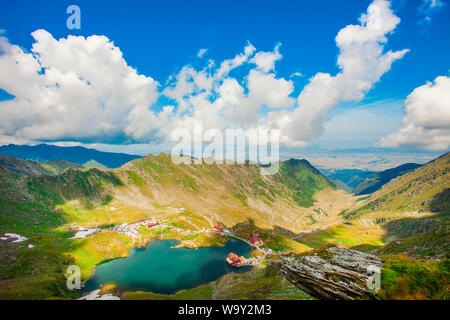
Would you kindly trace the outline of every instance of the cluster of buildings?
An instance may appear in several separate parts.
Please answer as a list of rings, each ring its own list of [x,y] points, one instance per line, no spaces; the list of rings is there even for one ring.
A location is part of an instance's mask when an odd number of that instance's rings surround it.
[[[246,259],[242,256],[239,257],[238,255],[232,252],[227,256],[226,261],[226,262],[232,266],[240,267],[241,265],[245,260]]]
[[[124,223],[118,226],[113,227],[112,230],[129,236],[134,237],[140,236],[140,232],[143,227],[147,228],[148,229],[152,228],[161,224],[159,220],[154,220],[146,219],[146,220],[138,222],[132,223],[133,224]]]
[[[145,225],[147,229],[149,229],[155,226],[160,225],[160,221],[159,220],[155,220],[153,221],[149,221],[144,223],[144,225]]]
[[[231,235],[231,231],[223,226],[224,225],[216,225],[212,227],[213,231],[217,231],[221,233],[226,236]]]
[[[261,262],[263,258],[261,257],[254,257],[246,259],[246,258],[242,256],[238,256],[238,255],[234,253],[231,253],[227,256],[226,261],[230,266],[238,268],[245,266],[248,266],[255,265]]]
[[[226,262],[230,265],[234,267],[240,267],[248,265],[253,265],[259,263],[261,260],[261,258],[251,258],[247,259],[243,256],[239,256],[232,252],[226,257]],[[260,237],[256,234],[255,234],[249,239],[249,243],[254,246],[261,250],[259,246],[263,244],[263,242]],[[271,256],[272,252],[269,248],[270,252],[265,250],[266,249],[262,249],[264,252],[264,257]]]
[[[249,240],[251,244],[255,245],[256,246],[262,245],[263,243],[263,242],[259,236],[257,235],[253,235]]]

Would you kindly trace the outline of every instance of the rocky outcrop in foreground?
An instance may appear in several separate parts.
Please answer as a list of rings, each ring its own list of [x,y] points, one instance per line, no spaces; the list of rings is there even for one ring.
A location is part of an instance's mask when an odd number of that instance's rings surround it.
[[[378,299],[373,288],[377,285],[377,274],[374,274],[374,270],[380,270],[383,262],[376,256],[354,250],[334,247],[331,247],[319,253],[298,258],[294,256],[282,257],[281,270],[282,275],[300,289],[319,299],[324,299],[328,300],[337,299],[351,300],[358,299]],[[369,285],[372,289],[368,288],[368,283],[376,285]]]

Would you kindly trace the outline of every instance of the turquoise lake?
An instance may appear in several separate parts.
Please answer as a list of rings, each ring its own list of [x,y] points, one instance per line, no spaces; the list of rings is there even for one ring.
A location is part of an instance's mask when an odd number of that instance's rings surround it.
[[[175,240],[161,240],[150,242],[146,248],[141,249],[137,248],[133,249],[128,257],[111,260],[96,266],[92,277],[85,284],[82,290],[86,292],[94,290],[103,283],[113,281],[119,284],[122,289],[135,291],[139,290],[167,294],[172,294],[180,290],[193,288],[217,279],[228,272],[248,272],[252,267],[234,268],[229,266],[225,261],[227,255],[231,252],[248,257],[253,249],[248,244],[237,240],[229,240],[224,247],[213,247],[193,249],[187,248],[170,248],[180,243]]]

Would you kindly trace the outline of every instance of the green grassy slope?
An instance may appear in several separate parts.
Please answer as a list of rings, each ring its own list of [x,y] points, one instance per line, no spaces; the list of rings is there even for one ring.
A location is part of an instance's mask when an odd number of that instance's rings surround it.
[[[212,197],[224,203],[243,208],[247,207],[249,198],[261,199],[268,204],[280,199],[288,199],[291,206],[308,207],[314,203],[314,195],[318,190],[335,187],[325,178],[307,163],[293,160],[281,164],[279,173],[273,176],[261,176],[259,166],[250,164],[242,165],[173,165],[168,155],[161,155],[157,157],[151,156],[133,161],[128,167],[114,171],[107,171],[96,169],[85,171],[70,169],[61,174],[53,176],[27,176],[13,173],[1,166],[2,174],[0,180],[1,196],[0,208],[1,210],[0,219],[4,222],[3,226],[26,224],[29,220],[49,226],[53,226],[59,222],[52,223],[52,218],[58,219],[59,215],[42,216],[44,211],[52,210],[73,200],[77,200],[87,208],[92,208],[104,205],[113,199],[116,191],[137,192],[153,201],[151,192],[163,188],[180,191],[175,196],[185,195],[193,201],[206,202]],[[24,160],[17,159],[18,163],[22,164]]]
[[[299,206],[306,207],[312,206],[314,202],[313,196],[318,191],[327,188],[335,188],[335,185],[331,182],[316,169],[306,160],[290,159],[280,164],[280,169],[278,174],[274,176],[274,179],[279,181],[290,189],[290,193],[289,195]]]
[[[158,156],[148,155],[149,156],[133,161],[125,166],[126,175],[121,175],[143,190],[148,190],[153,185],[157,185],[176,188],[200,196],[199,198],[207,193],[212,196],[211,191],[223,190],[223,196],[230,196],[243,205],[247,206],[249,197],[257,198],[269,203],[274,201],[277,197],[287,199],[302,207],[311,207],[314,202],[314,194],[318,191],[328,188],[335,188],[335,186],[305,160],[297,160],[293,159],[280,163],[280,168],[278,173],[272,176],[264,176],[260,174],[260,167],[254,164],[229,164],[225,165],[209,164],[188,164],[174,165],[169,155],[162,154]]]
[[[375,211],[388,211],[386,212],[400,211],[429,210],[433,212],[450,212],[450,153],[447,153],[419,168],[409,172],[391,181],[380,190],[371,195],[368,199],[364,201],[362,206],[358,209],[346,212],[344,216],[348,218],[353,218]]]
[[[0,299],[40,299],[53,296],[63,296],[68,297],[79,294],[68,291],[65,283],[64,272],[68,265],[75,263],[74,257],[69,254],[79,246],[82,242],[67,240],[74,233],[60,228],[71,221],[62,210],[57,209],[57,205],[72,199],[79,199],[93,203],[101,203],[108,199],[106,187],[116,185],[120,182],[111,175],[97,170],[92,170],[85,172],[70,169],[59,176],[27,176],[14,174],[0,167],[0,234],[7,232],[20,234],[30,239],[23,243],[11,244],[0,243]],[[27,244],[32,244],[35,248],[28,248]]]
[[[130,237],[110,231],[103,231],[85,239],[67,239],[74,234],[73,227],[84,226],[90,227],[136,221],[157,214],[165,213],[167,223],[184,229],[197,230],[211,227],[211,223],[227,222],[237,235],[247,239],[256,231],[269,249],[299,253],[333,244],[370,251],[383,256],[386,261],[383,298],[432,298],[447,297],[445,277],[448,272],[448,225],[448,176],[449,158],[447,154],[424,166],[392,181],[381,190],[356,204],[360,208],[344,211],[348,218],[356,218],[347,224],[339,224],[295,238],[289,227],[299,219],[315,219],[307,213],[302,216],[299,212],[315,209],[315,195],[322,190],[334,191],[335,186],[306,161],[293,159],[280,163],[280,171],[272,176],[261,176],[259,167],[253,164],[231,165],[174,165],[167,154],[137,159],[116,170],[95,169],[85,170],[66,169],[59,175],[27,175],[14,173],[0,165],[0,234],[13,231],[30,239],[25,243],[0,246],[0,298],[35,299],[54,297],[75,298],[81,293],[67,291],[63,272],[71,263],[81,266],[83,280],[88,278],[96,264],[108,259],[126,256],[131,248],[145,243],[136,242]],[[170,296],[139,292],[124,292],[121,297],[127,299],[189,299],[236,298],[271,299],[275,298],[300,299],[310,298],[277,275],[267,275],[264,266],[251,273],[239,275],[229,274],[212,283]],[[177,239],[198,245],[222,245],[227,239],[183,234],[173,230],[155,230],[142,230],[143,240],[160,239]],[[365,219],[375,208],[381,212],[434,209],[438,214],[427,217],[409,217],[381,215],[374,225],[360,225],[358,219]],[[417,288],[421,277],[435,279],[435,287]],[[397,239],[388,243],[385,235],[396,235]],[[182,206],[187,209],[179,214],[175,209]],[[437,262],[415,259],[442,259]],[[27,244],[36,245],[31,250]],[[260,220],[267,224],[262,228]]]
[[[325,188],[334,188],[327,180],[303,162],[283,164],[277,176],[261,176],[259,167],[255,165],[174,165],[166,154],[138,159],[119,169],[111,170],[98,169],[75,170],[65,163],[49,163],[45,173],[32,171],[37,167],[27,168],[28,162],[17,159],[15,166],[23,169],[17,171],[23,174],[26,167],[28,175],[16,173],[7,166],[0,166],[0,234],[8,232],[17,233],[28,238],[27,242],[0,246],[0,299],[39,299],[53,297],[75,297],[81,294],[68,291],[65,285],[64,272],[68,265],[77,263],[82,269],[83,280],[87,278],[95,265],[107,259],[126,256],[135,243],[128,237],[112,232],[102,232],[86,239],[69,239],[74,233],[72,226],[94,226],[134,221],[147,217],[145,210],[132,207],[135,197],[152,202],[154,208],[165,207],[154,194],[164,189],[176,199],[186,197],[186,203],[197,201],[199,207],[208,204],[216,208],[220,206],[237,208],[242,218],[255,213],[248,203],[252,197],[271,204],[281,200],[288,201],[290,208],[313,203],[314,193]],[[184,214],[168,214],[168,222],[173,225],[189,229],[210,228],[211,224],[194,210],[187,210]],[[154,234],[150,231],[143,235],[149,239],[166,237],[184,240],[183,236],[171,231],[166,234]],[[207,239],[203,236],[185,240],[207,245],[218,243],[224,239]],[[66,171],[57,175],[47,175],[55,166]],[[127,201],[116,198],[118,195],[132,197]],[[233,211],[222,211],[218,217],[224,217]],[[28,244],[33,244],[35,248],[27,248]],[[120,207],[113,210],[112,206]],[[302,246],[292,241],[297,246]]]

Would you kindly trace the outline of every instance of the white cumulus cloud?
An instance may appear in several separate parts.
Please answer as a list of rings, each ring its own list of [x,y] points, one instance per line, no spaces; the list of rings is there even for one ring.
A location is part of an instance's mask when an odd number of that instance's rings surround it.
[[[275,68],[275,63],[276,61],[281,59],[282,57],[283,56],[279,53],[279,49],[281,45],[282,44],[278,44],[275,48],[273,52],[257,52],[254,56],[250,61],[251,62],[257,65],[258,68],[264,72],[268,72],[274,70]]]
[[[10,44],[6,38],[0,38],[0,74],[9,76],[0,78],[0,87],[15,97],[14,99],[0,102],[0,135],[28,139],[46,140],[61,139],[83,139],[109,137],[120,134],[127,125],[129,115],[155,102],[158,96],[158,83],[151,78],[139,74],[123,60],[121,51],[107,38],[103,36],[78,37],[72,36],[58,40],[54,39],[51,34],[44,30],[37,30],[31,34],[35,40],[30,53],[24,52],[20,47]]]
[[[388,0],[375,0],[360,18],[360,24],[346,26],[337,34],[336,43],[340,51],[337,62],[340,70],[335,76],[321,71],[313,76],[297,97],[292,96],[295,88],[292,81],[277,74],[276,64],[282,57],[279,44],[271,51],[258,51],[251,43],[247,43],[242,52],[229,59],[216,63],[210,59],[202,70],[189,65],[183,67],[162,86],[150,76],[140,74],[125,61],[119,48],[105,36],[76,37],[72,36],[56,40],[46,30],[37,30],[31,35],[36,39],[29,53],[17,46],[10,44],[6,38],[0,36],[0,72],[9,76],[0,78],[0,87],[14,96],[14,100],[0,101],[0,138],[13,137],[17,139],[104,142],[119,140],[123,143],[148,142],[152,140],[170,140],[172,130],[178,128],[192,129],[196,122],[202,122],[206,128],[223,129],[237,127],[244,129],[255,128],[281,129],[282,142],[288,145],[303,145],[322,133],[322,125],[328,118],[328,112],[342,102],[362,99],[365,95],[391,67],[393,62],[403,57],[408,50],[384,51],[388,35],[393,32],[400,20],[392,11]],[[161,94],[171,101],[165,105],[155,104]],[[197,54],[202,57],[207,49],[201,49]],[[231,72],[239,67],[241,72]]]
[[[405,110],[406,114],[403,120],[402,126],[396,131],[381,139],[378,145],[382,147],[405,147],[418,149],[435,150],[442,150],[447,149],[450,145],[450,77],[444,76],[439,76],[435,80],[417,88],[408,96],[405,102]]]
[[[389,71],[393,62],[403,57],[409,50],[392,51],[384,52],[384,45],[387,41],[386,36],[393,32],[400,20],[391,10],[389,1],[383,0],[375,0],[360,18],[360,25],[349,25],[340,30],[336,38],[336,43],[340,50],[337,63],[341,70],[338,74],[333,76],[327,73],[320,72],[313,76],[297,98],[297,107],[293,112],[285,111],[269,114],[268,123],[272,126],[279,126],[282,131],[282,140],[285,144],[300,146],[319,135],[323,132],[323,122],[327,120],[329,111],[344,101],[360,100],[380,79],[382,75]]]

